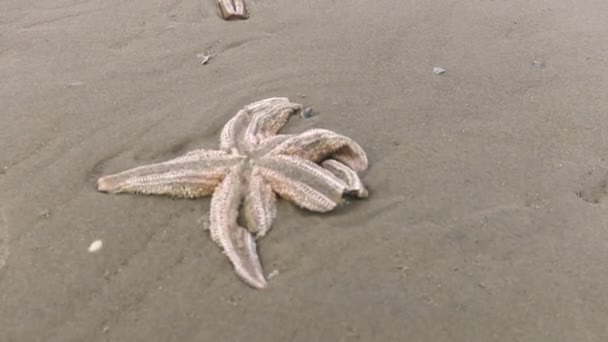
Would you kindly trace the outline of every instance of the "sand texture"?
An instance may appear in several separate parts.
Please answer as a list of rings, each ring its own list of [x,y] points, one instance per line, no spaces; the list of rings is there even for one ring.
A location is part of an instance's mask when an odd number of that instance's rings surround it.
[[[304,1],[248,0],[249,20],[223,21],[215,0],[3,0],[0,9],[0,341],[302,341],[608,341],[608,25],[606,0],[499,0],[427,1],[399,0]],[[170,198],[103,194],[94,190],[97,177],[177,156],[191,149],[217,146],[220,128],[244,105],[270,96],[285,96],[315,110],[312,119],[294,118],[285,131],[294,133],[318,126],[354,138],[367,151],[371,166],[363,177],[371,196],[326,214],[309,213],[282,201],[272,230],[258,245],[265,271],[274,275],[263,292],[242,283],[203,227],[210,200],[174,200]],[[96,252],[87,250],[96,239],[104,242]],[[204,65],[199,54],[212,57]],[[436,75],[434,66],[447,70]]]

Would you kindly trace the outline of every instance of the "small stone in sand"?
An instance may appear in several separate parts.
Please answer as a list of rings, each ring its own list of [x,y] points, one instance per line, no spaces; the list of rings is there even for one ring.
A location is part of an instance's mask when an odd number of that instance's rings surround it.
[[[302,110],[301,115],[301,117],[307,119],[311,117],[312,117],[313,113],[312,108],[308,107],[306,107]]]
[[[44,218],[49,218],[51,214],[51,213],[50,209],[45,209],[41,211],[38,215],[39,217]]]
[[[433,73],[437,75],[438,75],[442,74],[446,72],[446,70],[440,67],[434,67],[433,69]]]
[[[96,240],[92,242],[88,249],[89,252],[92,253],[99,251],[102,247],[103,245],[103,241],[99,240]]]
[[[397,268],[397,270],[403,271],[407,271],[409,268],[408,266],[402,265],[398,265]]]

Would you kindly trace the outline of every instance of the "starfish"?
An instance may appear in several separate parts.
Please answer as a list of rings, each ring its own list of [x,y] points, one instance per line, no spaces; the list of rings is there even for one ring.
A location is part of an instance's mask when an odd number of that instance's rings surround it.
[[[368,165],[366,154],[356,142],[345,136],[323,129],[311,129],[299,134],[278,134],[292,116],[301,112],[303,108],[300,104],[291,103],[287,98],[276,97],[259,101],[246,106],[227,122],[221,131],[219,149],[212,150],[202,149],[194,150],[174,159],[159,163],[147,165],[99,178],[97,186],[99,191],[113,193],[134,193],[164,195],[180,198],[195,198],[212,195],[210,206],[209,227],[211,237],[221,248],[233,265],[235,271],[246,283],[255,288],[263,288],[267,285],[256,249],[255,241],[267,234],[276,216],[277,195],[303,208],[316,212],[328,212],[341,203],[346,195],[362,198],[368,197],[368,193],[357,173],[365,170]],[[242,215],[239,221],[239,211]]]

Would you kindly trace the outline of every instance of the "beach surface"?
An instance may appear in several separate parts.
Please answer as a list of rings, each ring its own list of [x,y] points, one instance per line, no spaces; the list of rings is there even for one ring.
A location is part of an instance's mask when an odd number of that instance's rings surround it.
[[[464,0],[245,1],[252,17],[245,21],[223,21],[215,0],[7,0],[0,2],[0,341],[8,341],[549,341],[608,341],[608,98],[608,3],[604,0]],[[98,176],[172,158],[192,149],[217,147],[220,128],[246,103],[280,95],[314,109],[312,119],[294,118],[284,131],[293,133],[316,127],[332,130],[355,139],[368,153],[371,168],[362,176],[370,191],[369,199],[350,201],[331,214],[309,213],[281,200],[273,230],[257,245],[266,274],[273,274],[267,290],[255,290],[243,284],[204,227],[210,199],[176,200],[170,198],[105,194],[95,191]],[[198,54],[212,56],[205,65]]]

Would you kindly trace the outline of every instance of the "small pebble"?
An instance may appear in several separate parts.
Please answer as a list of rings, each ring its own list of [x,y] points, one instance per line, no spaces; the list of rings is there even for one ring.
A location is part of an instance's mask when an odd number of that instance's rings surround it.
[[[312,109],[309,107],[305,107],[301,113],[301,117],[307,119],[311,117],[312,117],[313,113]]]
[[[433,73],[437,75],[438,75],[442,74],[446,72],[446,70],[440,67],[434,67],[433,69]]]
[[[42,218],[46,218],[50,217],[51,213],[52,212],[48,209],[45,209],[41,211],[38,215],[38,216]]]
[[[99,251],[102,247],[103,246],[103,242],[100,240],[96,240],[92,242],[88,249],[89,252],[92,253]]]

